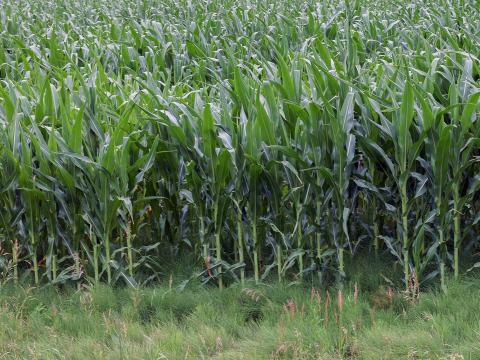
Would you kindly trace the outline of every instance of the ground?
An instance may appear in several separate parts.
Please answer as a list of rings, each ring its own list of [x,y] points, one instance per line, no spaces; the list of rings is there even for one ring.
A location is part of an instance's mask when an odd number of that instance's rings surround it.
[[[242,287],[237,283],[223,290],[191,284],[182,290],[178,287],[180,280],[175,278],[157,287],[137,289],[85,285],[62,288],[50,286],[39,288],[3,285],[0,293],[0,358],[11,359],[232,359],[480,359],[480,274],[470,274],[459,282],[450,281],[446,295],[433,288],[423,290],[418,297],[409,295],[381,280],[367,282],[353,278],[341,288],[331,286],[328,291],[303,284],[266,284],[255,286],[251,282]]]

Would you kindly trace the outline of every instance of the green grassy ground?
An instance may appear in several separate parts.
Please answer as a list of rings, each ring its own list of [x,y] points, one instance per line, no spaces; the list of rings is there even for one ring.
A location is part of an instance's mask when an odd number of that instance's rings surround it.
[[[474,274],[458,283],[450,283],[447,296],[434,289],[422,291],[418,298],[391,289],[382,276],[368,279],[353,276],[350,283],[344,286],[340,302],[338,289],[312,291],[311,286],[289,285],[234,286],[221,290],[190,285],[182,291],[178,291],[179,278],[163,286],[145,289],[115,289],[110,287],[40,288],[2,286],[0,294],[0,358],[61,359],[342,359],[480,359],[480,275]],[[365,269],[357,274],[367,274]]]

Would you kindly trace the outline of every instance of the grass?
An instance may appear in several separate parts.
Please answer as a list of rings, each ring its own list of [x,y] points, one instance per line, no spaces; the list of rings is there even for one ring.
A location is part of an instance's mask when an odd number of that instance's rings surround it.
[[[192,284],[182,291],[178,291],[179,280],[154,288],[115,288],[104,285],[60,288],[50,286],[41,288],[2,286],[0,293],[0,358],[63,359],[357,359],[479,359],[480,353],[480,274],[475,274],[461,281],[448,283],[448,295],[435,288],[422,292],[418,298],[407,297],[401,292],[392,289],[382,276],[367,276],[368,272],[363,272],[344,286],[339,302],[339,290],[332,288],[328,292],[305,285],[265,284],[258,286],[249,283],[243,288],[238,284],[223,290],[197,286]],[[384,268],[378,272],[388,274],[393,269]],[[377,269],[382,265],[374,264]]]

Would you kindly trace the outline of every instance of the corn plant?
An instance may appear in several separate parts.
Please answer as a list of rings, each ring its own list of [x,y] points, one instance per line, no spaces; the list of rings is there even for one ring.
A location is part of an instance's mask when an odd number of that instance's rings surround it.
[[[348,260],[372,254],[401,265],[406,290],[413,280],[422,285],[439,277],[443,290],[450,272],[458,279],[479,246],[479,176],[480,98],[479,23],[472,20],[480,17],[477,1],[416,0],[412,3],[356,1],[317,4],[309,0],[265,1],[198,1],[147,0],[140,2],[7,0],[0,3],[0,257],[7,278],[17,282],[24,279],[37,285],[104,281],[135,286],[165,279],[165,259],[191,253],[202,282],[225,286],[237,280],[244,284],[250,276],[258,284],[276,272],[277,281],[346,280]]]

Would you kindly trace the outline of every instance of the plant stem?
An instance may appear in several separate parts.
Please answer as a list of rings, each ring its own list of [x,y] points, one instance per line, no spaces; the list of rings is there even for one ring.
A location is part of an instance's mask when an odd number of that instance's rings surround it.
[[[441,284],[441,288],[442,290],[446,295],[447,291],[445,280],[445,263],[443,259],[442,259],[440,263],[440,270]]]
[[[98,259],[98,248],[97,244],[94,244],[93,248],[94,256],[94,274],[95,284],[97,287],[99,282],[99,278]]]
[[[218,203],[216,203],[215,206],[214,210],[215,228],[215,239],[216,253],[217,261],[219,262],[218,271],[219,275],[218,284],[220,289],[223,289],[223,283],[222,266],[221,264],[222,260],[221,251],[222,251],[220,235],[221,229],[221,227],[218,220]]]
[[[459,191],[458,184],[459,183],[455,182],[453,187],[454,197],[454,277],[457,281],[459,277],[459,260],[458,253],[459,255],[460,237],[460,215],[461,215],[459,207]]]
[[[277,269],[278,281],[281,282],[282,282],[282,252],[281,245],[279,244],[276,245],[277,249]]]
[[[106,262],[105,264],[107,272],[107,280],[108,284],[111,284],[111,272],[110,263],[111,259],[110,250],[110,238],[107,230],[104,235],[105,246],[106,254]]]
[[[301,217],[302,207],[300,204],[297,204],[297,212],[298,210],[297,219],[298,228],[297,235],[297,245],[299,250],[303,250],[302,237],[303,236],[302,231]],[[299,276],[302,281],[303,277],[303,272],[304,268],[303,259],[303,255],[304,254],[300,253],[299,258]]]
[[[205,229],[203,213],[204,212],[200,211],[199,222],[199,228],[200,243],[202,248],[202,252],[204,251],[205,243]],[[203,257],[206,258],[206,256]]]
[[[344,251],[343,247],[342,247],[338,249],[338,259],[340,276],[341,280],[341,284],[343,283],[343,279],[345,275],[344,266]]]
[[[133,262],[131,236],[131,223],[129,222],[127,226],[126,232],[127,250],[128,261],[129,275],[131,277],[133,277]]]
[[[242,214],[241,209],[242,208],[238,207],[237,216],[237,236],[238,246],[239,262],[244,265],[244,256],[243,241],[242,220]],[[240,271],[241,284],[244,285],[245,281],[245,269],[243,265]]]
[[[259,284],[259,265],[258,252],[257,245],[258,247],[257,238],[257,228],[256,209],[256,205],[255,207],[253,216],[252,231],[253,245],[254,265],[254,274],[255,284]]]
[[[409,277],[409,254],[408,247],[409,243],[408,234],[408,216],[407,211],[408,213],[407,206],[408,208],[407,200],[406,181],[403,181],[401,185],[401,198],[402,220],[402,225],[403,247],[404,274],[405,286],[408,291]]]
[[[316,195],[317,196],[316,207],[316,223],[317,227],[316,232],[316,250],[317,254],[316,255],[318,259],[319,263],[319,268],[321,268],[321,260],[322,256],[321,249],[321,238],[322,236],[320,227],[321,221],[321,206],[322,204],[320,200],[320,196],[318,192]],[[319,174],[317,174],[316,185],[317,183],[318,188],[320,188],[321,184],[321,178]]]
[[[54,282],[56,281],[57,277],[57,257],[58,256],[54,255],[52,257],[52,278]]]
[[[12,258],[13,264],[13,280],[15,285],[18,284],[18,251],[19,249],[18,240],[15,239],[13,243],[12,250],[12,254],[13,260]]]
[[[439,238],[440,258],[440,270],[441,288],[444,293],[448,292],[447,291],[445,280],[445,267],[446,247],[443,229],[439,228]]]
[[[374,244],[375,256],[378,257],[379,247],[380,247],[379,242],[379,227],[377,222],[375,222],[373,226],[374,236]],[[375,219],[374,221],[376,221]]]
[[[36,250],[36,245],[34,237],[32,233],[32,259],[34,275],[34,279],[35,285],[38,285],[39,283],[38,264]]]

